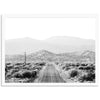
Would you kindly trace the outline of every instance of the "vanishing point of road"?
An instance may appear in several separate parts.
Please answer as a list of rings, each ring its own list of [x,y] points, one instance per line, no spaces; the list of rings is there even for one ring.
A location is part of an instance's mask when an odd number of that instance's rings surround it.
[[[61,77],[59,73],[53,64],[49,64],[51,65],[46,66],[46,68],[40,72],[39,78],[38,81],[40,83],[65,83],[65,82],[62,77]]]

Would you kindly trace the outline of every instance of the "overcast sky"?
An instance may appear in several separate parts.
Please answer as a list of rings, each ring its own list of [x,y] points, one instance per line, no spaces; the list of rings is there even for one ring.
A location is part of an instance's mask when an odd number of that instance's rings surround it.
[[[5,23],[6,21],[5,26],[5,38],[7,39],[11,39],[20,38],[29,37],[34,39],[38,39],[41,40],[49,38],[53,36],[70,36],[83,38],[90,39],[95,39],[95,31],[96,33],[95,25],[96,25],[95,23],[96,19],[94,18],[6,18]]]

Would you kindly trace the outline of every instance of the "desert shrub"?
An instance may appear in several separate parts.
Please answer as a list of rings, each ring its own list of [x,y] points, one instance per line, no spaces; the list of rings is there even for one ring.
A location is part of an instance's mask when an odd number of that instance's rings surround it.
[[[76,66],[73,62],[73,64],[70,65],[74,67]]]
[[[87,66],[89,64],[82,63],[81,66]]]
[[[62,67],[63,71],[66,67],[64,67],[66,66]]]
[[[11,76],[12,76],[10,71],[6,73],[5,76],[6,79],[11,78]]]
[[[13,69],[20,70],[20,67],[16,67]]]
[[[23,78],[34,78],[36,76],[37,72],[35,71],[29,72],[31,71],[27,71],[23,73],[22,74]]]
[[[5,74],[7,78],[11,78],[15,72],[19,72],[18,71],[14,69],[10,69],[12,70],[7,70],[9,71],[5,72]]]
[[[71,69],[69,68],[71,67],[66,67],[65,71],[66,69],[66,71]]]
[[[23,67],[22,69],[26,70],[30,70],[30,68],[28,67]]]
[[[41,63],[38,65],[42,66],[45,66],[45,62]]]
[[[81,76],[79,80],[82,82],[87,81],[94,81],[95,77],[95,74],[93,73],[88,73],[87,75],[83,75],[82,78]]]
[[[23,78],[31,78],[32,76],[31,72],[27,71],[22,74]]]
[[[5,70],[10,70],[15,66],[11,65],[7,65],[5,68],[7,69]]]
[[[95,69],[93,67],[89,66],[85,67],[80,67],[79,70],[86,71],[88,73],[94,73],[95,71]]]
[[[95,70],[95,68],[90,66],[86,66],[88,67],[79,67],[80,70]]]
[[[79,74],[77,70],[72,70],[70,74],[70,78],[71,76],[72,78],[78,76],[78,74]]]
[[[16,78],[23,78],[22,74],[20,73],[15,73],[14,76]]]
[[[60,64],[58,63],[60,62],[55,62],[56,65]]]
[[[7,75],[6,74],[5,79],[10,79],[11,77],[11,75]]]
[[[31,78],[36,76],[36,73],[34,72],[26,71],[22,73],[18,73],[14,74],[14,77],[17,78]]]
[[[26,65],[30,65],[32,63],[26,63]]]
[[[23,65],[23,63],[17,63],[14,65]]]
[[[83,69],[87,70],[91,70],[93,68],[91,67],[87,67]]]
[[[13,74],[19,71],[18,69],[12,69],[12,73],[10,74]]]
[[[32,77],[36,77],[37,73],[36,71],[32,71],[31,75],[32,73]]]
[[[45,66],[46,63],[44,62],[38,62],[40,63],[35,63],[35,65],[40,66]]]
[[[67,70],[71,69],[69,65],[70,64],[67,64],[63,66],[62,69],[67,71]]]
[[[5,70],[5,76],[8,72],[8,69],[6,67]]]
[[[11,63],[6,63],[6,67],[8,65],[11,65]]]
[[[79,67],[81,65],[78,63],[77,62],[76,67]]]
[[[84,68],[83,67],[79,67],[79,70],[84,70]]]

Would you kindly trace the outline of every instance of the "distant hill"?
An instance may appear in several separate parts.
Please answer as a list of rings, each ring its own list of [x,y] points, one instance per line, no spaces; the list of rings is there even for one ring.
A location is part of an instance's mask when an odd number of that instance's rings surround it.
[[[28,62],[41,61],[59,61],[57,62],[66,61],[70,61],[74,62],[72,61],[77,62],[75,61],[80,62],[88,62],[86,61],[91,62],[95,62],[95,52],[91,51],[85,51],[81,53],[71,52],[73,53],[66,53],[56,54],[45,50],[41,50],[39,51],[34,53],[28,54],[27,55],[27,60]],[[24,55],[6,55],[6,62],[23,62],[24,60]]]
[[[88,51],[84,51],[81,55],[81,60],[83,61],[87,60],[91,62],[95,62],[95,52],[87,50]]]
[[[87,50],[87,51],[84,52],[80,55],[83,56],[90,57],[94,57],[95,55],[96,54],[92,51]]]
[[[95,49],[95,42],[94,40],[86,39],[77,38],[73,37],[62,36],[58,36],[56,37],[52,37],[45,40],[37,40],[29,38],[24,38],[16,39],[6,40],[5,45],[5,51],[6,55],[24,54],[22,53],[27,52],[29,55],[29,53],[33,53],[40,50],[45,50],[56,53],[56,54],[59,53],[70,52],[83,51],[87,50],[94,51]]]

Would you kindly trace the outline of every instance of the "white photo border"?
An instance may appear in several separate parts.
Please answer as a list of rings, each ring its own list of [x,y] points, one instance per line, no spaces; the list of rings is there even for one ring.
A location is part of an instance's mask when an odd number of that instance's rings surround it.
[[[0,19],[1,21],[0,25],[1,31],[0,30],[1,35],[0,33],[1,37],[1,42],[0,40],[1,44],[1,86],[8,87],[95,87],[99,86],[99,16],[96,14],[34,14],[28,15],[30,14],[26,15],[17,15],[11,14],[13,15],[9,14],[11,15],[6,14],[8,15],[1,15]],[[96,82],[94,83],[5,83],[5,36],[4,38],[5,30],[5,18],[96,18],[96,22],[95,24],[96,30],[95,34],[96,38],[95,43],[95,53],[96,57],[95,55],[96,61]]]

